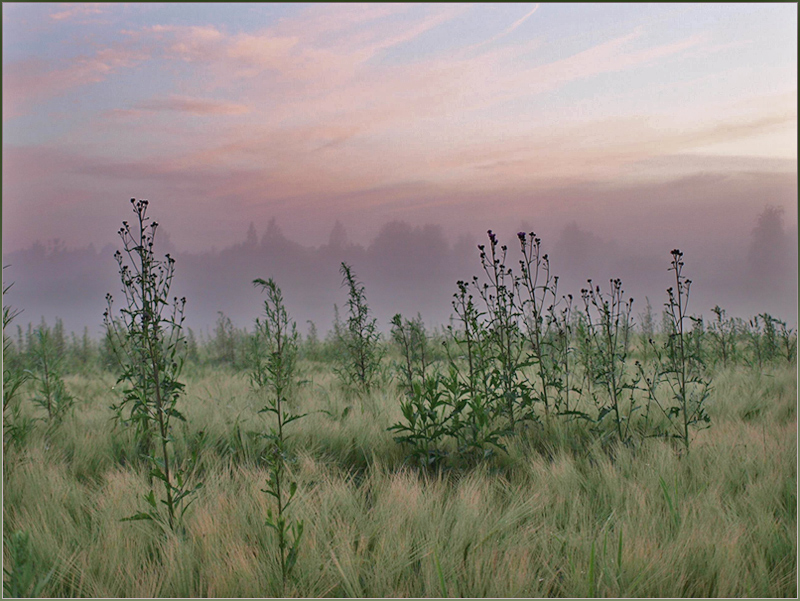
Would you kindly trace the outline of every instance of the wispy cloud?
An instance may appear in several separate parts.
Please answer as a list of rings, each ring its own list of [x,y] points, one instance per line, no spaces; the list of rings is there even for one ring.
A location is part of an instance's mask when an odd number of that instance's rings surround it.
[[[61,61],[47,61],[39,58],[18,60],[3,66],[3,120],[28,113],[35,104],[59,95],[73,88],[89,84],[102,82],[119,71],[139,64],[149,57],[144,49],[121,45],[98,49],[94,54],[81,56]]]
[[[243,104],[209,99],[174,95],[167,98],[156,98],[137,104],[134,110],[147,111],[170,111],[186,113],[198,116],[225,115],[242,115],[250,112],[250,108]]]
[[[516,21],[509,27],[500,33],[485,41],[473,45],[468,48],[468,50],[473,50],[490,44],[509,35],[533,15],[539,8],[539,4],[537,2],[531,10],[522,17]]]
[[[103,14],[109,9],[109,5],[102,3],[79,3],[75,4],[69,3],[65,3],[58,6],[63,9],[49,14],[50,18],[57,21],[69,20],[78,17],[85,17]]]

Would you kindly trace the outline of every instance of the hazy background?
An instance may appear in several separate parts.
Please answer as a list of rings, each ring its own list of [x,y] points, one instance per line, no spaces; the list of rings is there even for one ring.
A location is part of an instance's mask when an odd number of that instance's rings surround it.
[[[366,286],[368,300],[385,331],[394,312],[409,316],[419,312],[428,325],[447,325],[456,280],[481,274],[477,243],[486,243],[485,233],[467,233],[452,241],[441,225],[415,226],[403,221],[387,222],[369,244],[352,243],[344,224],[336,222],[325,239],[289,240],[274,219],[262,228],[251,224],[238,242],[217,250],[192,253],[175,248],[166,232],[159,232],[160,251],[172,253],[176,259],[175,295],[187,295],[187,324],[197,331],[211,332],[220,310],[239,327],[249,327],[260,311],[260,295],[250,284],[255,277],[274,277],[282,288],[291,313],[304,333],[307,329],[306,320],[313,320],[323,334],[332,324],[335,302],[343,312],[347,296],[338,269],[342,260],[349,263]],[[670,250],[676,246],[685,251],[685,274],[693,280],[690,312],[710,317],[710,309],[718,303],[732,315],[747,317],[766,311],[795,325],[797,321],[797,229],[786,227],[784,211],[774,204],[760,210],[743,210],[733,219],[722,219],[733,212],[729,203],[720,205],[720,220],[707,219],[688,209],[679,215],[688,222],[665,231],[657,222],[669,220],[670,214],[651,213],[653,224],[634,231],[631,237],[604,238],[601,229],[576,221],[535,232],[543,237],[543,250],[550,254],[553,272],[560,277],[559,291],[579,297],[579,291],[589,276],[603,287],[611,277],[622,277],[625,289],[635,300],[635,314],[644,311],[647,297],[658,316],[666,298],[665,288],[673,284],[669,268]],[[57,241],[6,254],[7,280],[16,282],[8,296],[10,304],[26,309],[19,322],[62,317],[68,330],[81,331],[86,324],[94,335],[99,335],[107,291],[121,298],[113,253],[120,245],[69,249]],[[519,252],[515,232],[522,228],[529,232],[532,219],[521,221],[518,227],[495,230],[510,248],[508,265],[516,268]],[[693,218],[705,223],[708,232],[698,237]],[[797,190],[789,181],[783,193],[790,198]]]
[[[716,303],[742,318],[764,311],[797,323],[797,6],[793,4],[611,5],[417,5],[3,4],[3,258],[5,282],[15,281],[7,301],[24,311],[20,323],[63,317],[67,329],[99,331],[106,292],[118,293],[115,232],[130,215],[129,198],[149,198],[152,214],[162,225],[160,253],[171,251],[177,258],[176,294],[186,294],[189,326],[204,331],[223,310],[238,326],[249,326],[261,303],[251,279],[275,277],[301,329],[312,318],[323,333],[346,298],[337,265],[351,262],[383,327],[394,312],[420,313],[429,324],[447,323],[455,281],[479,273],[478,245],[493,228],[516,254],[519,229],[538,233],[566,292],[577,294],[586,277],[601,283],[620,276],[642,312],[646,295],[659,312],[669,280],[669,251],[676,246],[686,252],[686,274],[695,281],[690,311],[707,314]]]

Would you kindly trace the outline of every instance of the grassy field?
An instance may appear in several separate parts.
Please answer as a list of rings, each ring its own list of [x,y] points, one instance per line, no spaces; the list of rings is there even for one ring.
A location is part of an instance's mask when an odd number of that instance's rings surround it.
[[[4,459],[4,533],[28,532],[28,547],[12,561],[10,545],[4,544],[4,565],[22,571],[21,556],[42,596],[142,597],[161,596],[447,597],[626,596],[797,596],[797,382],[796,365],[728,368],[715,374],[708,406],[712,427],[694,433],[690,452],[659,438],[629,447],[601,444],[562,418],[546,426],[533,425],[508,441],[508,451],[469,469],[454,468],[428,473],[407,464],[406,451],[386,429],[400,419],[400,391],[386,384],[363,401],[342,391],[328,364],[303,361],[301,367],[306,382],[293,402],[293,410],[310,414],[292,425],[290,469],[299,487],[291,514],[306,524],[293,577],[283,590],[273,534],[264,521],[272,499],[263,492],[268,472],[264,459],[269,418],[262,414],[245,375],[222,368],[192,368],[185,374],[186,392],[179,404],[188,421],[173,428],[178,461],[197,449],[200,460],[194,476],[205,483],[186,515],[184,531],[165,534],[150,522],[120,522],[141,509],[148,486],[147,467],[138,457],[130,429],[114,428],[109,406],[118,399],[113,375],[102,372],[66,376],[66,386],[77,399],[74,411],[50,432],[39,422],[24,445],[7,447]],[[30,382],[22,391],[21,405],[33,414]]]

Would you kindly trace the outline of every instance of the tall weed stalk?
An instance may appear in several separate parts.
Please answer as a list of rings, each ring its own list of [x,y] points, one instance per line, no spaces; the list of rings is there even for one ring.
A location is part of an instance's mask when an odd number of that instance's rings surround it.
[[[598,285],[593,285],[592,280],[588,281],[589,287],[581,290],[586,320],[586,342],[594,370],[590,377],[603,388],[606,394],[605,400],[598,394],[592,394],[599,411],[595,420],[599,425],[609,414],[613,419],[613,424],[620,442],[627,443],[630,439],[631,419],[636,408],[634,392],[636,383],[627,372],[625,364],[628,352],[628,333],[630,329],[633,298],[625,300],[621,279],[612,279],[610,283],[610,291],[604,294]],[[626,396],[630,400],[626,411],[623,405]]]
[[[710,417],[706,411],[705,403],[711,391],[711,381],[704,374],[704,367],[699,344],[693,343],[698,334],[689,327],[687,322],[692,322],[688,309],[692,281],[683,274],[683,252],[674,248],[669,269],[675,276],[675,285],[667,289],[668,298],[664,312],[667,318],[665,325],[666,338],[662,347],[656,348],[657,370],[653,377],[643,377],[649,399],[656,404],[667,419],[668,424],[660,434],[680,439],[688,453],[690,446],[690,427],[705,428],[710,424]],[[669,395],[662,396],[661,391],[667,388]],[[640,373],[644,374],[643,367],[639,365]]]
[[[304,416],[304,414],[293,414],[288,406],[291,397],[297,386],[298,335],[295,322],[290,319],[285,307],[281,290],[273,280],[256,279],[252,283],[266,293],[263,318],[257,319],[252,348],[250,378],[251,386],[265,404],[260,412],[274,415],[275,421],[267,436],[270,446],[268,460],[270,471],[267,487],[263,491],[275,499],[276,513],[269,509],[266,523],[276,534],[278,542],[278,558],[281,570],[282,592],[286,591],[286,586],[296,563],[303,532],[303,520],[293,520],[288,511],[298,488],[288,468],[288,452],[286,426]]]
[[[346,326],[336,323],[335,329],[341,350],[341,364],[337,373],[344,384],[352,387],[368,396],[381,375],[381,363],[384,353],[381,343],[381,335],[377,325],[377,320],[373,318],[366,298],[365,287],[357,278],[349,265],[343,262],[340,269],[343,280],[342,285],[348,288],[348,299],[347,303],[348,315]]]
[[[182,332],[186,298],[169,297],[175,271],[175,261],[168,253],[163,260],[156,259],[153,251],[158,224],[147,216],[148,200],[130,199],[136,221],[132,225],[126,220],[118,232],[123,244],[123,251],[115,252],[125,303],[118,318],[114,316],[112,295],[107,295],[108,308],[104,314],[104,321],[122,372],[117,381],[122,385],[123,400],[113,407],[120,422],[135,425],[138,439],[148,441],[139,448],[148,448],[151,434],[155,433],[159,455],[145,455],[151,467],[150,476],[162,481],[165,496],[160,502],[166,507],[167,515],[164,521],[152,488],[145,498],[149,506],[146,511],[138,513],[126,520],[150,520],[161,524],[165,522],[171,530],[175,530],[201,484],[189,488],[187,480],[193,461],[187,466],[177,466],[170,451],[172,419],[186,421],[176,404],[185,387],[179,379],[183,362],[184,338]]]

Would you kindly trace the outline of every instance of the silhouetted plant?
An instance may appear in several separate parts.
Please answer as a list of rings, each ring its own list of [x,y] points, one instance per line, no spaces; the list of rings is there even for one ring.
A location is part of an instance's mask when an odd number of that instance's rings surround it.
[[[259,413],[272,413],[276,419],[275,425],[271,425],[267,438],[270,444],[268,459],[270,470],[270,477],[264,492],[275,498],[277,513],[268,510],[267,525],[275,531],[278,541],[278,557],[281,570],[283,593],[297,559],[303,532],[303,521],[291,519],[288,510],[298,488],[287,467],[288,457],[286,426],[305,415],[291,413],[287,406],[297,383],[296,377],[298,346],[298,336],[295,323],[288,316],[280,289],[273,280],[256,279],[252,283],[266,293],[267,297],[264,302],[264,318],[256,320],[255,335],[252,340],[250,379],[253,388],[266,404]]]
[[[318,361],[322,360],[322,344],[320,341],[316,324],[310,320],[306,320],[309,325],[308,333],[303,341],[302,350],[303,356],[308,359],[314,361]]]
[[[455,328],[451,325],[448,330],[453,346],[461,351],[461,356],[454,358],[449,345],[445,346],[450,367],[448,385],[458,384],[458,391],[450,393],[449,402],[452,406],[450,433],[457,440],[459,453],[470,459],[488,458],[497,449],[505,450],[501,438],[509,433],[508,427],[500,423],[504,408],[498,406],[496,395],[491,392],[491,356],[488,336],[481,323],[482,314],[476,307],[467,282],[458,281],[452,304],[460,327]],[[466,361],[466,374],[460,367]]]
[[[349,296],[347,301],[348,315],[346,326],[337,325],[336,330],[341,350],[341,366],[337,369],[337,373],[344,384],[355,388],[364,394],[368,395],[381,374],[381,362],[384,352],[380,344],[381,336],[377,326],[377,320],[372,317],[366,298],[364,285],[357,279],[350,266],[343,262],[340,269],[343,279],[342,285],[347,287]]]
[[[665,312],[669,317],[666,339],[662,348],[656,348],[658,370],[653,378],[644,377],[649,398],[658,406],[669,422],[662,434],[680,439],[688,452],[690,445],[690,427],[708,427],[710,418],[705,409],[705,403],[710,393],[710,381],[704,377],[702,371],[703,363],[696,344],[691,344],[692,332],[686,326],[686,322],[691,320],[688,310],[691,282],[682,272],[684,265],[682,252],[676,249],[671,252],[672,258],[670,269],[675,275],[675,286],[667,289],[668,301],[665,305]],[[665,384],[669,389],[670,401],[660,399],[659,384]]]
[[[796,359],[797,353],[797,333],[795,329],[788,327],[786,321],[778,321],[778,337],[780,345],[781,356],[786,358],[787,362],[791,364]]]
[[[564,303],[563,310],[558,309],[558,277],[551,274],[549,256],[541,253],[541,240],[534,232],[517,234],[520,244],[522,257],[520,261],[521,275],[518,281],[521,309],[526,333],[531,349],[532,359],[538,378],[537,399],[543,404],[546,420],[552,411],[560,412],[562,397],[568,406],[564,409],[569,412],[569,369],[572,299],[571,295],[560,300]]]
[[[406,392],[411,393],[415,378],[425,379],[429,361],[428,344],[428,339],[423,322],[420,315],[411,320],[403,319],[401,314],[396,314],[391,321],[392,326],[391,331],[392,339],[400,350],[402,360],[401,364],[397,366],[397,370],[403,382]]]
[[[695,365],[691,366],[698,371],[706,371],[708,354],[706,341],[707,335],[704,320],[702,316],[688,316],[691,323],[691,328],[686,332],[688,353],[690,360]]]
[[[191,501],[191,497],[203,484],[189,488],[187,481],[188,469],[195,463],[190,461],[188,466],[175,465],[170,455],[172,418],[186,421],[176,404],[185,387],[179,380],[182,366],[185,343],[182,331],[186,298],[170,300],[169,295],[174,276],[175,261],[168,253],[163,261],[156,259],[153,250],[158,224],[147,217],[148,200],[130,199],[136,220],[132,226],[126,220],[118,232],[123,243],[123,252],[115,252],[125,303],[118,319],[113,316],[113,297],[107,294],[108,307],[104,315],[104,321],[122,372],[116,383],[122,384],[123,401],[113,407],[118,420],[125,424],[134,424],[139,441],[145,440],[144,448],[149,447],[151,433],[156,435],[161,457],[145,456],[151,465],[150,476],[163,482],[165,497],[161,502],[167,509],[166,522],[170,529],[176,529]],[[144,497],[150,508],[125,520],[149,520],[161,524],[165,523],[152,490]]]
[[[570,406],[570,393],[574,391],[579,399],[582,390],[575,386],[574,362],[570,360],[575,351],[573,344],[573,331],[575,323],[573,315],[573,296],[569,294],[561,298],[561,308],[551,306],[548,319],[552,327],[551,337],[552,361],[552,371],[551,382],[558,394],[556,408],[560,414],[571,415],[573,410]]]
[[[763,369],[764,365],[774,359],[778,353],[778,335],[776,326],[778,321],[770,315],[766,313],[762,313],[749,320],[748,325],[744,332],[751,355],[749,362],[752,365],[757,366],[759,370]]]
[[[487,360],[488,352],[486,338],[480,322],[481,315],[474,303],[473,295],[469,293],[469,286],[467,282],[460,280],[457,282],[458,292],[454,294],[452,304],[457,319],[460,323],[460,327],[455,328],[451,325],[448,330],[451,339],[460,350],[466,363],[467,371],[463,379],[467,389],[467,394],[471,397],[481,394],[485,397],[489,395],[486,383]],[[446,347],[450,363],[456,366],[455,358],[451,356],[450,348]]]
[[[598,351],[596,346],[593,341],[593,335],[588,316],[584,312],[577,310],[575,314],[573,329],[575,333],[575,339],[577,359],[583,373],[581,389],[593,399],[595,394],[594,387],[595,381],[597,377]]]
[[[602,293],[600,287],[593,285],[591,280],[588,281],[589,287],[581,290],[586,319],[586,342],[589,347],[593,363],[593,380],[607,391],[607,403],[603,402],[597,394],[592,394],[599,411],[595,420],[599,425],[607,415],[612,415],[618,437],[621,442],[627,443],[630,438],[631,419],[636,409],[634,392],[636,384],[626,371],[625,364],[628,350],[626,333],[630,330],[630,321],[633,299],[625,300],[621,279],[610,280],[611,287],[609,293]],[[623,406],[624,397],[627,392],[629,404],[626,412]]]
[[[709,335],[714,345],[715,355],[718,360],[721,360],[724,368],[728,366],[729,361],[732,361],[736,351],[736,343],[737,329],[735,320],[726,316],[726,311],[717,305],[711,310],[717,318],[709,324]]]
[[[488,280],[481,286],[475,277],[473,283],[485,307],[485,335],[487,346],[488,389],[489,395],[495,397],[497,406],[508,419],[510,431],[514,431],[518,422],[535,418],[532,407],[532,390],[522,370],[530,364],[524,350],[524,340],[520,326],[522,317],[517,296],[518,282],[511,269],[506,266],[507,246],[499,245],[497,236],[488,229],[489,245],[488,252],[484,245],[479,245],[481,265]]]

